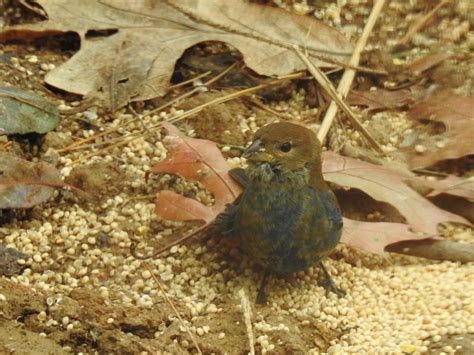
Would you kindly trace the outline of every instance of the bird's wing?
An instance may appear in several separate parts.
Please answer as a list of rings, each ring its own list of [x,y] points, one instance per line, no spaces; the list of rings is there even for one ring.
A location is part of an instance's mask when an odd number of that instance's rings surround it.
[[[245,171],[245,169],[241,168],[234,168],[229,171],[229,175],[237,182],[243,187],[246,188],[249,182],[249,179]]]
[[[212,232],[217,234],[221,234],[232,237],[233,235],[235,215],[237,211],[240,200],[242,195],[239,195],[233,203],[227,204],[225,209],[215,219],[212,224]],[[249,179],[245,172],[245,170],[241,168],[234,168],[229,171],[229,175],[237,182],[245,188],[248,184]]]

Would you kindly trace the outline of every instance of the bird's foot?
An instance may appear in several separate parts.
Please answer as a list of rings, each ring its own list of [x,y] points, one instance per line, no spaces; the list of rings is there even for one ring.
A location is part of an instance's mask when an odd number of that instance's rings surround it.
[[[322,262],[320,262],[320,265],[325,275],[325,279],[322,284],[325,289],[329,291],[334,293],[340,298],[344,297],[347,294],[344,290],[337,287],[334,281]]]
[[[326,278],[326,280],[324,280],[322,286],[328,291],[334,293],[340,298],[344,297],[346,295],[346,291],[345,291],[342,289],[338,288],[332,278],[330,277],[331,278]]]
[[[256,302],[258,304],[266,304],[267,302],[266,294],[264,289],[260,288],[257,295]]]
[[[265,271],[259,288],[256,300],[257,305],[258,304],[265,304],[267,303],[267,299],[265,289],[267,281],[268,276],[268,272],[266,271]]]

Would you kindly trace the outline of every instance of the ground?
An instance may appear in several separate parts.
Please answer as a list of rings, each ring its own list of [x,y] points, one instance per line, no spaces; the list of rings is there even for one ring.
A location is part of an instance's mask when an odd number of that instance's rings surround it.
[[[21,354],[55,353],[196,353],[195,345],[160,290],[161,284],[204,353],[243,354],[249,352],[249,335],[253,333],[257,353],[448,353],[473,354],[474,322],[474,265],[434,261],[391,254],[379,256],[341,245],[326,262],[338,285],[348,293],[343,299],[327,293],[317,282],[323,275],[316,266],[298,274],[291,280],[273,278],[268,286],[268,305],[255,305],[254,301],[261,273],[236,247],[218,239],[198,239],[173,248],[170,252],[145,262],[132,258],[129,248],[132,237],[165,245],[170,237],[180,235],[190,227],[186,224],[159,220],[154,213],[154,194],[160,189],[169,188],[209,204],[213,198],[199,186],[170,175],[146,177],[151,167],[167,156],[165,131],[143,131],[142,122],[124,123],[135,117],[128,107],[111,114],[83,103],[79,99],[51,91],[42,85],[44,75],[72,55],[75,49],[57,39],[29,43],[0,44],[0,82],[36,91],[57,103],[62,114],[60,126],[31,145],[16,137],[11,148],[28,158],[41,157],[57,165],[66,182],[83,190],[77,193],[58,190],[52,199],[25,213],[16,212],[0,214],[0,238],[3,246],[23,253],[12,254],[0,280],[0,352]],[[275,115],[245,99],[237,100],[210,108],[179,126],[187,134],[217,141],[231,164],[240,166],[241,160],[229,145],[246,145],[255,129],[275,119]],[[429,27],[416,36],[413,57],[441,48],[457,49],[461,52],[473,47],[473,35],[464,31],[466,20],[472,27],[472,14],[462,9],[469,1],[459,1],[440,10],[438,25]],[[338,27],[353,39],[358,37],[371,6],[365,1],[322,2],[310,11],[311,2],[273,1],[291,11],[306,12]],[[406,32],[415,13],[427,10],[415,1],[394,1],[387,5],[387,14],[378,20],[382,23],[372,35],[369,48],[375,50],[391,39],[394,29]],[[311,106],[311,87],[296,86],[285,87],[266,106],[278,114],[314,124],[310,119],[318,116],[318,109]],[[398,111],[370,118],[369,127],[383,145],[395,149],[408,130],[417,128]],[[92,144],[77,150],[68,148],[71,143],[99,132],[109,130],[107,138],[121,142],[126,134],[140,133],[128,144],[107,150]],[[232,89],[223,89],[177,103],[171,110],[190,109]],[[448,238],[472,242],[472,230],[464,226],[446,225],[441,233]],[[340,144],[341,128],[331,131],[330,147],[337,148]],[[164,111],[148,118],[144,126],[159,122],[173,111]],[[360,145],[360,136],[350,129],[344,137],[355,146]],[[439,82],[460,87],[473,77],[454,83],[438,72]],[[246,326],[245,301],[250,301],[252,332]],[[366,66],[381,58],[374,54],[365,60]],[[144,112],[154,107],[145,105],[134,109]],[[169,98],[162,98],[153,104],[167,102]],[[452,68],[444,67],[445,72],[452,73]],[[361,79],[358,85],[369,85]]]

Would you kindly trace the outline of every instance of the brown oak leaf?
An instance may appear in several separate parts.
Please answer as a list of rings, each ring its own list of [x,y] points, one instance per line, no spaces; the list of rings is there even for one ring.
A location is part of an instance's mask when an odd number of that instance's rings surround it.
[[[391,168],[341,156],[332,152],[325,152],[323,155],[323,170],[325,179],[341,186],[348,187],[361,190],[376,200],[388,203],[397,209],[400,213],[407,221],[414,231],[424,233],[427,235],[437,235],[437,224],[447,222],[455,222],[469,224],[467,220],[457,215],[439,208],[408,185],[405,181],[411,179],[413,176],[406,173],[402,170],[396,170]]]
[[[71,32],[78,33],[81,42],[80,50],[64,64],[47,74],[45,79],[48,84],[69,92],[94,98],[113,110],[123,106],[129,102],[154,98],[165,94],[176,63],[185,50],[198,43],[206,41],[226,42],[242,53],[246,65],[260,75],[284,75],[306,68],[295,54],[292,45],[304,47],[317,65],[335,66],[317,59],[323,56],[332,60],[347,61],[353,49],[352,45],[340,32],[310,17],[297,15],[280,9],[240,0],[233,0],[231,7],[227,1],[211,0],[157,0],[153,1],[97,0],[72,1],[64,0],[36,0],[47,15],[47,20],[39,23],[15,26],[0,32],[0,41],[10,39],[30,39],[34,37]]]

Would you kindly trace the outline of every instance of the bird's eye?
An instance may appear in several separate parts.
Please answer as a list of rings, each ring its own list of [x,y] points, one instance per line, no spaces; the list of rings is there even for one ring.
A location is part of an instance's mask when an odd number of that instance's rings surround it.
[[[286,142],[284,143],[280,146],[280,150],[285,153],[290,151],[292,147],[292,144],[290,142]]]

